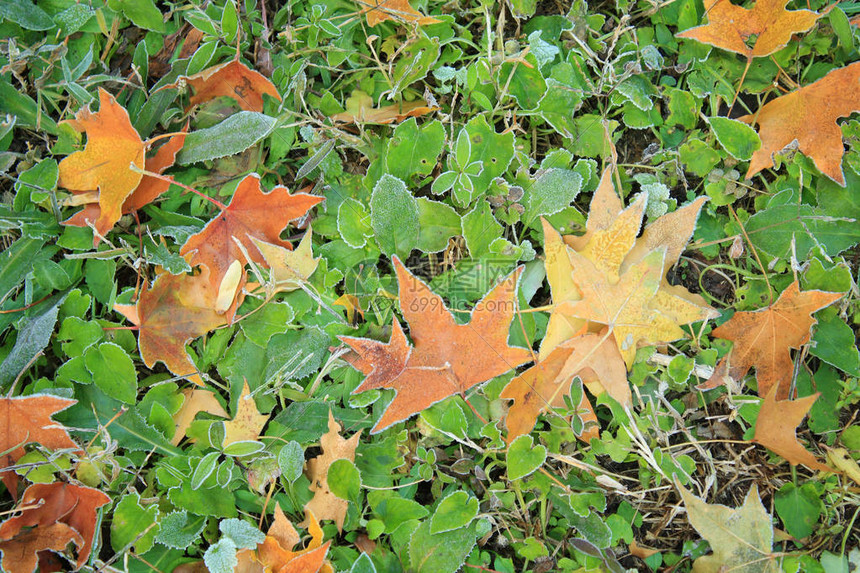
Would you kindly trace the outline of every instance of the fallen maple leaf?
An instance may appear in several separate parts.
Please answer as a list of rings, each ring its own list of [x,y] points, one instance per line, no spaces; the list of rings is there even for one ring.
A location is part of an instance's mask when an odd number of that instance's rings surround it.
[[[702,537],[710,543],[713,554],[700,557],[694,562],[693,570],[699,573],[718,573],[729,570],[739,573],[777,573],[781,571],[778,556],[772,553],[773,529],[771,518],[767,513],[761,502],[756,485],[754,483],[745,499],[744,503],[738,510],[717,504],[708,504],[679,485],[678,488],[684,501],[690,523]]]
[[[361,13],[366,15],[367,23],[371,27],[388,20],[396,20],[400,21],[413,22],[419,25],[426,25],[440,22],[440,20],[424,15],[413,9],[407,0],[357,0],[355,1],[363,7]]]
[[[269,415],[260,414],[246,380],[242,391],[237,402],[237,410],[233,419],[224,423],[225,431],[225,437],[223,443],[223,447],[236,442],[243,441],[256,440],[269,419]]]
[[[279,292],[290,292],[298,289],[308,282],[311,275],[316,271],[320,258],[313,258],[312,245],[312,230],[309,226],[304,236],[294,251],[252,237],[252,241],[262,255],[270,270],[270,277],[266,283],[267,297]]]
[[[191,106],[222,96],[226,96],[235,100],[243,110],[263,112],[263,94],[267,94],[280,102],[281,97],[273,83],[263,75],[249,68],[237,59],[211,67],[191,76],[182,76],[174,83],[160,89],[177,88],[182,80],[195,91],[190,100]]]
[[[322,454],[307,461],[307,475],[310,482],[309,489],[314,493],[314,497],[304,508],[323,519],[331,519],[336,523],[339,533],[342,529],[348,507],[348,501],[337,496],[330,490],[327,479],[329,468],[333,462],[339,459],[346,459],[353,462],[355,458],[355,450],[359,442],[361,432],[356,433],[348,439],[341,438],[339,434],[341,427],[329,410],[328,432],[322,435],[320,441]]]
[[[376,433],[393,424],[405,420],[435,403],[455,394],[463,394],[469,389],[530,361],[533,355],[529,349],[509,346],[507,342],[509,329],[516,307],[516,284],[522,270],[521,266],[475,305],[469,324],[458,324],[440,297],[432,292],[426,284],[410,272],[396,256],[392,258],[398,279],[400,308],[409,326],[414,346],[410,346],[399,322],[395,319],[388,344],[369,339],[338,336],[358,354],[350,359],[353,366],[368,376],[353,392],[384,388],[393,388],[398,392],[370,433]]]
[[[191,254],[190,265],[204,265],[211,271],[209,277],[211,292],[217,293],[233,262],[238,260],[242,267],[248,263],[246,252],[256,264],[266,268],[267,264],[262,254],[252,241],[256,239],[290,250],[292,246],[289,242],[280,239],[280,234],[290,221],[302,216],[311,208],[325,198],[304,193],[291,194],[285,187],[277,187],[267,194],[261,189],[259,176],[252,174],[245,177],[239,184],[228,206],[198,233],[190,237],[181,248],[180,255]],[[233,241],[233,236],[243,245],[243,249]]]
[[[376,108],[373,107],[373,99],[367,94],[357,90],[347,100],[347,111],[330,116],[333,121],[347,123],[378,124],[388,124],[402,121],[410,117],[420,117],[436,110],[439,108],[430,106],[423,100],[417,100],[410,102],[401,102]]]
[[[568,395],[571,382],[574,376],[578,375],[593,394],[599,394],[606,389],[613,398],[625,405],[629,405],[631,397],[626,370],[612,337],[598,334],[586,334],[568,340],[555,348],[550,355],[513,379],[500,393],[500,397],[514,401],[507,414],[505,423],[508,430],[507,441],[511,441],[520,435],[530,432],[535,425],[537,416],[553,408],[564,407],[564,396]],[[593,408],[584,394],[579,407],[589,412]],[[586,440],[597,436],[596,428],[581,437]]]
[[[121,217],[123,203],[138,186],[143,174],[130,168],[144,169],[145,160],[145,145],[131,123],[127,111],[118,104],[113,96],[99,87],[100,108],[98,112],[92,113],[87,107],[77,112],[75,120],[66,121],[77,131],[87,133],[87,142],[84,150],[73,153],[59,163],[59,186],[76,192],[97,191],[99,213],[95,220],[94,225],[99,234],[104,235]],[[99,236],[95,235],[94,244],[99,243]]]
[[[84,539],[77,531],[63,523],[54,523],[41,527],[37,527],[20,532],[9,539],[0,539],[0,550],[3,554],[0,558],[0,567],[3,571],[18,572],[31,572],[35,570],[45,551],[63,552],[67,548],[68,544],[73,542],[79,551],[84,544]],[[50,569],[58,571],[63,569]],[[40,572],[44,570],[40,566]]]
[[[201,412],[205,412],[217,416],[229,419],[229,415],[217,399],[214,393],[207,390],[187,388],[181,391],[184,397],[182,405],[173,417],[175,428],[174,436],[171,442],[175,447],[184,438],[187,431],[197,414]]]
[[[184,346],[193,339],[219,326],[227,325],[227,318],[214,309],[214,296],[211,292],[208,267],[197,276],[161,274],[150,288],[143,290],[136,305],[115,305],[114,309],[140,328],[138,339],[141,358],[150,369],[158,361],[163,362],[174,375],[183,377],[200,386],[204,385],[197,368],[190,359]]]
[[[819,393],[794,400],[776,401],[777,387],[773,385],[763,400],[757,419],[753,441],[764,446],[787,460],[792,465],[803,464],[812,470],[833,471],[830,467],[820,462],[798,442],[796,435],[796,428],[802,421],[818,397]]]
[[[793,35],[810,29],[829,9],[822,13],[818,13],[808,10],[795,10],[789,11],[784,8],[789,0],[757,0],[750,10],[734,4],[729,0],[705,0],[704,7],[709,23],[677,33],[676,37],[693,39],[703,43],[746,56],[750,60],[755,57],[767,56],[786,46]]]
[[[811,314],[837,301],[844,294],[815,290],[800,292],[799,283],[795,281],[785,289],[776,302],[766,308],[755,311],[738,311],[726,322],[712,331],[712,336],[733,341],[729,374],[735,381],[742,378],[755,365],[759,396],[766,396],[773,387],[777,387],[776,399],[783,400],[789,399],[789,382],[794,372],[790,349],[798,349],[810,340],[812,326],[818,322]]]
[[[41,394],[22,397],[0,398],[0,463],[0,470],[13,465],[26,453],[24,447],[27,443],[38,443],[51,450],[70,449],[76,452],[83,452],[80,448],[70,437],[65,429],[50,418],[55,414],[75,404],[76,400]],[[13,471],[2,471],[2,480],[13,499],[17,497],[18,474]]]
[[[651,222],[637,240],[645,205],[643,196],[625,209],[612,183],[612,168],[607,167],[593,196],[586,224],[586,233],[580,236],[569,235],[562,237],[547,221],[543,221],[545,266],[553,300],[556,306],[551,315],[546,334],[541,344],[540,358],[545,359],[558,345],[572,337],[585,326],[586,321],[563,310],[566,304],[580,300],[583,294],[579,284],[583,279],[574,272],[574,260],[589,261],[597,272],[589,276],[606,284],[614,284],[620,281],[622,276],[651,253],[665,248],[664,270],[658,288],[649,301],[642,301],[647,307],[679,325],[686,324],[715,317],[717,313],[700,297],[679,286],[669,285],[664,273],[677,262],[693,232],[699,212],[707,198],[701,198]],[[671,340],[658,340],[656,336],[642,341],[649,343],[671,342]],[[670,328],[672,333],[678,334],[679,330]]]
[[[39,539],[47,544],[43,549],[55,549],[48,533],[34,535],[28,528],[40,529],[49,528],[51,533],[57,533],[72,540],[79,540],[76,564],[77,570],[86,562],[93,547],[93,539],[96,527],[98,508],[110,502],[111,498],[97,489],[61,482],[45,484],[33,484],[25,490],[18,506],[19,515],[13,517],[0,524],[0,542],[10,548],[17,546],[32,550]],[[77,536],[68,537],[69,532],[62,527],[58,530],[50,527],[60,522],[69,527]],[[4,549],[3,556],[5,565],[11,554]],[[27,570],[10,568],[9,571]]]
[[[122,214],[124,215],[135,211],[150,203],[167,190],[171,186],[169,182],[145,174],[138,185],[122,204]],[[170,138],[165,144],[160,147],[152,157],[145,159],[145,170],[160,174],[173,165],[176,155],[183,146],[187,129],[187,124],[181,133]],[[91,221],[94,225],[101,215],[101,209],[98,203],[98,194],[89,193],[73,192],[73,201],[66,204],[81,204],[80,201],[94,201],[84,203],[84,208],[61,223],[64,225],[86,227]],[[104,235],[109,229],[102,229],[95,227],[99,234]],[[98,243],[101,238],[97,234],[93,240]]]
[[[823,174],[844,187],[845,181],[841,163],[844,152],[842,132],[836,120],[860,110],[860,100],[856,96],[860,80],[860,61],[834,70],[816,82],[768,102],[756,114],[743,116],[737,119],[752,124],[758,124],[762,146],[753,154],[745,178],[750,178],[761,171],[774,165],[773,156],[796,141],[798,150],[811,158],[816,166]]]

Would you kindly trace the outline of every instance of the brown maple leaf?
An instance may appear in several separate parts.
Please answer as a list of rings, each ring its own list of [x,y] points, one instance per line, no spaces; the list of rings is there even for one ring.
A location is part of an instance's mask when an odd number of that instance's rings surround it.
[[[128,214],[140,209],[153,201],[170,187],[169,182],[148,175],[144,175],[135,189],[124,201],[122,205],[122,215]],[[188,125],[186,124],[181,133],[172,137],[163,145],[159,148],[153,156],[145,159],[145,170],[160,174],[175,163],[175,157],[184,144]],[[97,201],[98,195],[93,196],[89,193],[72,192],[78,196],[86,195],[79,200],[89,201],[91,197],[96,201],[85,203],[84,209],[74,214],[68,219],[61,223],[65,225],[85,227],[90,222],[95,223],[100,219],[101,209]],[[103,235],[110,229],[102,229],[95,227]],[[77,200],[67,204],[78,204]],[[99,241],[97,235],[94,240]]]
[[[242,267],[249,262],[245,257],[245,251],[254,262],[264,268],[268,268],[267,262],[251,239],[256,239],[292,250],[292,244],[280,239],[280,233],[291,221],[304,215],[311,208],[325,198],[304,193],[291,194],[285,187],[277,187],[267,194],[260,188],[260,179],[255,173],[245,177],[239,184],[228,206],[205,226],[202,231],[190,237],[181,248],[180,255],[191,254],[190,264],[195,265],[204,265],[211,271],[209,276],[211,292],[217,293],[232,264],[237,260]],[[243,244],[244,251],[234,242],[233,237]]]
[[[785,289],[776,302],[766,308],[755,311],[738,311],[725,323],[713,330],[712,336],[733,341],[729,374],[735,381],[742,378],[755,365],[759,396],[766,396],[772,387],[777,387],[776,399],[785,400],[789,397],[789,383],[794,371],[790,350],[799,348],[810,340],[812,326],[817,322],[811,314],[831,304],[845,294],[815,290],[800,292],[799,283],[795,281]]]
[[[142,174],[131,169],[132,165],[142,170],[145,166],[145,148],[144,143],[130,121],[127,111],[118,104],[113,96],[99,87],[100,108],[95,114],[85,108],[76,113],[76,119],[67,121],[76,131],[87,133],[87,142],[84,150],[73,153],[59,163],[59,186],[74,191],[98,191],[99,214],[94,225],[99,234],[104,235],[121,217],[123,203],[141,182]],[[99,243],[99,236],[95,235],[94,244]]]
[[[520,435],[529,433],[535,425],[537,416],[554,408],[565,407],[564,396],[569,394],[570,384],[577,374],[594,395],[607,390],[611,396],[622,404],[629,405],[631,398],[626,369],[612,337],[599,334],[584,334],[570,339],[555,348],[546,359],[540,361],[513,379],[500,393],[500,397],[514,401],[507,414],[505,423],[508,430],[507,441],[511,441]],[[584,411],[593,411],[587,397],[583,394],[579,407]],[[586,441],[598,436],[596,428],[590,432],[586,431],[582,437]]]
[[[32,572],[42,560],[46,551],[63,552],[67,547],[69,543],[74,543],[79,551],[84,544],[84,540],[79,533],[69,526],[63,523],[55,523],[22,531],[9,539],[0,539],[0,550],[3,554],[0,558],[0,567],[3,571],[18,572]],[[50,571],[62,571],[62,568],[54,569]],[[46,570],[40,567],[40,572]]]
[[[786,46],[794,34],[809,30],[824,13],[818,13],[808,10],[797,10],[789,11],[784,8],[789,0],[757,0],[752,9],[747,9],[733,3],[729,0],[705,0],[704,5],[709,23],[678,33],[676,37],[693,39],[703,43],[746,56],[750,60],[755,57],[767,56]]]
[[[0,463],[0,470],[13,465],[26,453],[24,447],[27,443],[38,443],[51,450],[70,449],[78,453],[82,451],[61,425],[51,419],[53,415],[75,404],[76,400],[41,394],[22,397],[0,398]],[[2,476],[3,482],[13,498],[17,497],[18,474],[13,471],[3,471]]]
[[[836,120],[860,110],[860,99],[856,96],[860,81],[860,61],[834,70],[816,82],[768,102],[756,114],[743,116],[737,119],[752,124],[758,124],[762,146],[752,156],[746,176],[747,180],[761,171],[774,165],[773,156],[796,141],[798,150],[812,159],[816,166],[823,174],[844,187],[845,181],[841,163],[844,152],[842,132]]]
[[[458,324],[440,297],[432,292],[426,284],[410,272],[396,256],[392,258],[398,279],[400,308],[409,326],[414,346],[410,346],[399,322],[395,318],[389,343],[367,339],[339,336],[358,354],[350,363],[368,376],[353,393],[382,388],[396,389],[396,395],[370,433],[376,433],[393,424],[405,420],[435,403],[455,394],[463,394],[469,389],[530,361],[533,357],[529,349],[509,346],[507,341],[509,328],[516,309],[516,284],[522,270],[521,266],[475,305],[469,324]]]
[[[819,461],[801,445],[796,436],[796,428],[802,421],[818,397],[820,393],[794,400],[777,401],[777,387],[773,386],[767,393],[761,405],[756,424],[753,441],[769,449],[789,461],[792,465],[803,464],[812,470],[835,471]]]
[[[417,100],[410,102],[401,102],[379,107],[373,107],[373,97],[357,89],[347,100],[346,111],[331,116],[332,121],[346,123],[377,124],[388,124],[400,122],[410,117],[419,117],[435,111],[439,108],[431,106],[424,100]]]
[[[223,443],[224,448],[230,444],[241,441],[256,440],[268,421],[270,415],[260,414],[246,380],[245,380],[242,392],[239,397],[235,416],[230,421],[224,422],[225,436]]]
[[[235,100],[239,105],[241,109],[258,112],[263,112],[263,95],[266,94],[280,101],[281,97],[273,83],[267,78],[258,72],[254,71],[238,60],[234,59],[228,62],[211,67],[191,76],[182,76],[174,83],[160,89],[176,88],[182,80],[195,91],[190,100],[190,106],[205,102],[217,97],[226,96]]]
[[[362,7],[361,13],[366,15],[367,23],[370,27],[382,22],[389,20],[413,22],[419,25],[426,25],[440,22],[440,20],[424,15],[412,8],[407,0],[356,0]]]
[[[328,425],[329,431],[320,438],[322,454],[307,461],[307,475],[310,482],[309,488],[314,494],[314,498],[304,507],[320,519],[330,519],[336,522],[339,533],[342,529],[348,507],[348,501],[337,496],[330,491],[327,478],[329,468],[333,462],[339,459],[346,459],[353,462],[355,458],[355,450],[358,445],[361,433],[358,432],[348,439],[341,438],[339,434],[341,427],[335,420],[330,410]]]
[[[49,528],[51,532],[67,535],[69,531],[50,529],[54,524],[61,523],[69,527],[78,537],[71,536],[73,540],[79,540],[76,564],[78,569],[86,562],[92,549],[97,520],[97,509],[110,502],[111,498],[97,489],[61,482],[55,482],[48,484],[35,484],[27,487],[17,508],[21,513],[0,524],[0,542],[25,545],[32,550],[34,542],[31,529]],[[48,536],[39,534],[39,539],[44,539],[47,545],[43,549],[55,548]],[[4,550],[4,559],[9,558]]]
[[[115,305],[114,309],[139,327],[139,348],[142,360],[150,368],[158,361],[163,362],[174,375],[184,377],[198,385],[204,385],[197,368],[190,359],[184,346],[193,339],[219,326],[227,325],[227,318],[214,309],[214,296],[210,289],[209,270],[205,267],[200,274],[195,276],[162,274],[153,284],[151,288],[143,290],[136,305]]]

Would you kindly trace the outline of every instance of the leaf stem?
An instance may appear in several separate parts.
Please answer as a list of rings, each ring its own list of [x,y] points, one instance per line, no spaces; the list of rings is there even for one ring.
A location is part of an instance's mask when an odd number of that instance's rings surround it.
[[[769,301],[768,306],[772,305],[774,300],[774,295],[772,287],[767,276],[767,270],[762,263],[760,258],[747,233],[743,224],[731,205],[727,205],[729,212],[736,220],[747,244],[748,244],[749,248],[762,271],[765,282],[768,289]]]

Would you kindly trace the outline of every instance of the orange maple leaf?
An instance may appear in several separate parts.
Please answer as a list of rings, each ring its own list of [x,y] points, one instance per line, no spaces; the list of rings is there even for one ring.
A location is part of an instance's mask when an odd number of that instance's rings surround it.
[[[395,255],[393,261],[398,280],[400,305],[403,316],[409,325],[414,346],[410,346],[399,322],[395,318],[390,341],[386,343],[368,339],[340,336],[358,355],[350,359],[353,366],[368,376],[353,392],[392,387],[398,392],[370,433],[376,433],[393,424],[404,420],[451,395],[463,393],[467,390],[532,360],[530,349],[508,346],[508,330],[516,308],[516,283],[524,267],[520,267],[474,306],[469,324],[458,324],[440,297],[432,292],[426,284],[410,272]]]
[[[844,152],[842,132],[836,120],[860,110],[860,100],[856,96],[860,78],[860,61],[834,70],[817,81],[796,91],[777,98],[764,105],[756,114],[743,116],[737,119],[752,124],[758,124],[762,147],[753,154],[745,177],[749,179],[757,173],[774,165],[773,156],[796,141],[798,150],[810,157],[822,173],[844,187],[845,181],[841,163]]]
[[[78,537],[71,536],[71,540],[79,540],[76,564],[78,569],[86,562],[93,547],[93,539],[96,527],[98,508],[110,502],[111,498],[97,489],[61,482],[55,482],[48,484],[34,484],[26,489],[18,506],[20,514],[11,518],[0,524],[0,548],[7,543],[11,543],[10,547],[24,545],[32,550],[35,542],[27,528],[48,528],[53,532],[68,537],[69,532],[63,528],[59,531],[49,528],[59,522],[69,527]],[[39,539],[43,539],[46,545],[43,549],[53,549],[54,546],[47,535],[39,535]],[[9,558],[9,552],[3,551],[4,562]],[[10,571],[25,570],[10,568]]]
[[[124,215],[135,211],[150,203],[167,190],[171,186],[169,182],[145,174],[136,188],[124,201],[122,205],[122,214]],[[170,138],[165,144],[160,147],[152,157],[145,159],[145,170],[160,174],[173,165],[177,154],[184,144],[188,125],[186,124],[181,133]],[[90,222],[96,223],[100,218],[101,208],[97,202],[85,203],[84,209],[76,213],[61,223],[65,225],[85,227]],[[96,224],[96,230],[103,236],[109,229],[101,229]],[[98,242],[100,238],[97,234],[93,241]],[[81,192],[72,192],[78,196],[83,195]]]
[[[192,253],[190,261],[192,265],[204,265],[211,271],[209,276],[211,292],[217,293],[232,263],[237,260],[243,266],[248,263],[242,249],[234,242],[233,237],[241,242],[252,261],[264,268],[268,268],[267,262],[251,239],[253,238],[291,250],[292,246],[289,242],[280,239],[280,234],[290,221],[302,216],[311,208],[325,198],[304,193],[291,194],[285,187],[277,187],[267,194],[261,189],[259,176],[252,174],[245,177],[239,184],[227,208],[209,222],[203,230],[189,238],[179,251],[181,255]]]
[[[87,107],[76,113],[76,119],[66,121],[77,131],[87,133],[87,142],[84,150],[73,153],[59,163],[59,186],[74,191],[98,191],[99,216],[95,221],[95,229],[103,235],[121,218],[123,201],[138,187],[143,175],[131,169],[132,165],[142,170],[145,166],[145,145],[131,123],[127,111],[119,105],[111,94],[99,88],[100,105],[99,111],[93,114]],[[99,243],[98,234],[93,243]]]
[[[356,0],[358,4],[363,6],[361,13],[366,15],[367,23],[370,27],[385,21],[392,20],[410,22],[414,22],[419,25],[426,25],[440,22],[441,21],[429,16],[425,16],[411,7],[408,0]]]
[[[819,393],[799,399],[778,401],[776,397],[778,388],[774,386],[767,393],[761,405],[756,424],[753,441],[764,446],[789,461],[792,465],[803,464],[812,470],[835,471],[818,460],[798,442],[796,435],[796,428],[802,421],[818,397]]]
[[[579,376],[594,395],[606,391],[621,404],[629,405],[631,398],[625,365],[611,336],[591,333],[569,339],[554,349],[546,359],[540,361],[513,379],[500,393],[500,397],[514,401],[507,414],[505,423],[508,430],[507,441],[511,441],[520,435],[530,432],[534,426],[538,415],[554,408],[565,407],[564,396],[569,394],[570,384],[575,376]],[[579,406],[585,412],[593,412],[590,402],[584,394]],[[599,436],[597,429],[586,430],[581,438],[586,441]]]
[[[177,82],[166,86],[160,89],[176,88],[182,80],[195,91],[190,100],[190,106],[205,102],[220,96],[226,96],[235,100],[243,110],[263,112],[263,94],[267,94],[280,101],[281,97],[273,83],[267,78],[258,72],[254,71],[238,60],[234,59],[228,62],[211,67],[191,76],[181,76]]]
[[[818,321],[811,314],[837,301],[844,294],[815,290],[800,292],[799,283],[795,280],[780,296],[778,300],[769,307],[755,311],[738,311],[726,322],[712,331],[714,337],[733,341],[729,375],[738,381],[755,365],[759,396],[766,396],[773,387],[777,387],[776,398],[785,401],[789,396],[789,384],[794,370],[790,350],[799,348],[810,340],[812,326]]]
[[[65,550],[69,543],[73,542],[79,551],[84,544],[84,540],[79,533],[64,523],[54,523],[52,524],[21,531],[9,539],[0,539],[0,550],[2,554],[0,565],[3,571],[21,571],[32,572],[43,561],[46,551],[61,552]],[[63,569],[46,569],[50,571],[60,571]],[[41,567],[39,572],[47,570]]]
[[[312,500],[305,506],[308,511],[322,519],[330,519],[336,522],[339,533],[342,529],[348,507],[348,501],[341,498],[332,493],[327,482],[328,470],[332,463],[338,459],[346,459],[353,462],[355,458],[355,450],[359,442],[361,432],[356,433],[348,439],[341,438],[339,434],[341,427],[329,410],[328,431],[320,439],[322,454],[312,459],[307,461],[307,474],[310,481],[309,489],[315,494]]]
[[[234,570],[240,573],[264,573],[274,571],[281,573],[334,573],[330,563],[325,560],[331,541],[323,543],[323,532],[315,515],[310,509],[306,508],[308,529],[311,539],[306,548],[294,551],[295,546],[299,544],[300,536],[278,505],[276,505],[274,520],[267,533],[265,540],[254,549],[244,549],[237,553],[238,564]]]
[[[79,452],[83,451],[70,437],[65,429],[50,418],[55,414],[75,404],[76,400],[41,394],[24,397],[0,398],[0,465],[0,469],[14,465],[25,453],[24,446],[29,443],[38,443],[49,449],[69,449]],[[1,473],[3,482],[12,496],[17,498],[18,475],[13,471],[6,471]]]
[[[809,30],[824,13],[818,13],[808,10],[786,11],[785,6],[789,0],[757,0],[752,9],[747,9],[734,4],[729,0],[705,0],[704,5],[709,23],[678,33],[677,37],[693,39],[703,43],[746,56],[750,60],[755,57],[767,56],[786,46],[794,34]],[[756,40],[750,45],[753,36]]]
[[[162,274],[149,289],[143,290],[136,305],[115,305],[114,309],[139,327],[139,348],[142,360],[150,368],[158,361],[163,362],[175,375],[184,377],[202,387],[203,381],[185,349],[185,345],[191,340],[219,326],[227,324],[226,317],[214,309],[214,296],[210,291],[209,270],[205,268],[197,276]]]

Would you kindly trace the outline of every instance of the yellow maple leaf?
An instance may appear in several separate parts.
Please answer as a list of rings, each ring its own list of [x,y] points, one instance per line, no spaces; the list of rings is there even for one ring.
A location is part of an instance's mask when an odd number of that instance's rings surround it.
[[[224,447],[235,442],[257,440],[270,415],[260,414],[249,388],[247,381],[245,381],[242,392],[238,400],[236,414],[233,419],[224,423],[225,429]]]

